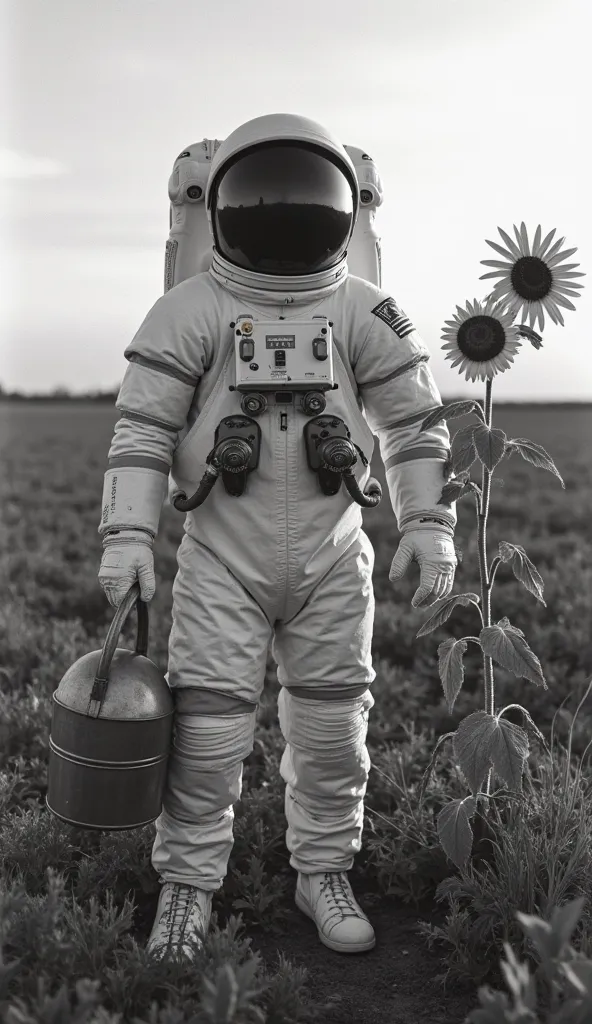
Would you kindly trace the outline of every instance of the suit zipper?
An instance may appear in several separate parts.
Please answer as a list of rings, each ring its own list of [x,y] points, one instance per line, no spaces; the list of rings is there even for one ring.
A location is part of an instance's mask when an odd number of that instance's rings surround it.
[[[285,564],[286,578],[284,596],[283,615],[286,612],[288,591],[290,586],[289,555],[289,481],[288,450],[288,415],[286,411],[280,412],[280,431],[285,432],[284,456],[285,505],[285,550],[286,566]]]

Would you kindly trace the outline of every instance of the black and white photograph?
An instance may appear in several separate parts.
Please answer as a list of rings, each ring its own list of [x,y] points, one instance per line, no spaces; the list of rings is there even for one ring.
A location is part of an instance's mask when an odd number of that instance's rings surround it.
[[[0,343],[0,1020],[6,1024],[592,1024],[592,296],[591,11],[587,0],[306,0],[294,4],[250,0],[0,0],[0,250],[3,273]]]

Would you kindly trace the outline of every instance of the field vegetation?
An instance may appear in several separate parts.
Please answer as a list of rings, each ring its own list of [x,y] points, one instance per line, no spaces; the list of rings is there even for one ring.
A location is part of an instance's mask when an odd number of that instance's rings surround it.
[[[367,796],[364,844],[351,880],[370,916],[388,913],[374,958],[340,958],[320,946],[309,922],[294,924],[293,881],[284,842],[283,787],[278,768],[282,749],[276,706],[278,685],[270,656],[254,749],[245,766],[243,799],[236,809],[235,843],[225,887],[214,899],[217,922],[195,970],[174,962],[155,965],[143,951],[158,899],[158,879],[150,863],[154,826],[123,833],[89,832],[68,827],[46,811],[45,802],[52,694],[67,668],[83,654],[102,647],[112,613],[96,578],[102,550],[97,530],[106,457],[117,413],[103,404],[0,402],[0,1017],[9,1024],[184,1024],[224,1021],[293,1024],[309,1021],[459,1024],[471,1010],[475,1024],[519,1021],[579,1024],[592,1020],[592,1002],[585,1005],[585,958],[592,958],[592,772],[590,767],[592,635],[592,459],[592,407],[494,406],[494,423],[512,437],[528,437],[549,451],[566,484],[515,456],[503,462],[493,480],[488,535],[491,562],[501,540],[522,545],[544,580],[544,605],[533,598],[504,563],[498,568],[492,604],[493,622],[505,616],[522,631],[541,663],[548,690],[495,666],[495,707],[515,702],[525,706],[548,743],[548,753],[532,734],[522,793],[496,802],[476,833],[470,861],[460,869],[444,855],[435,820],[445,803],[467,796],[467,785],[449,747],[440,753],[422,802],[420,786],[437,739],[483,705],[482,652],[470,644],[464,657],[465,683],[449,714],[438,672],[437,645],[476,632],[475,608],[461,606],[434,632],[416,640],[416,632],[432,612],[413,610],[410,601],[419,580],[416,566],[395,589],[387,577],[399,536],[386,491],[380,508],[364,512],[365,528],[376,550],[374,661],[377,672],[368,743],[373,766]],[[166,506],[155,550],[157,590],[150,607],[150,656],[164,672],[171,621],[171,590],[184,517]],[[458,502],[457,546],[462,550],[454,591],[479,592],[475,506],[467,499]],[[401,960],[396,928],[412,909],[420,920],[404,933],[408,964]],[[542,920],[578,898],[572,917],[556,918],[547,947]],[[355,973],[360,1002],[347,1001],[337,991],[348,971]],[[476,1010],[478,986],[489,986],[490,1009]],[[557,1017],[562,989],[576,1007]],[[122,645],[133,646],[133,616],[122,633]],[[372,471],[385,486],[380,458],[375,455]],[[304,935],[311,949],[301,956],[296,935]],[[511,987],[514,1002],[491,991]],[[524,727],[521,712],[506,717]]]

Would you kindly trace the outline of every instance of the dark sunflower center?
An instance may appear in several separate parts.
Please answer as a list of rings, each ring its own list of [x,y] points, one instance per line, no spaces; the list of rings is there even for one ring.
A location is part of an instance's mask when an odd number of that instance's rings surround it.
[[[537,257],[526,256],[518,259],[513,266],[511,273],[511,282],[515,291],[523,298],[534,301],[544,298],[551,289],[553,280],[551,272],[545,262]]]
[[[471,317],[462,323],[458,330],[457,339],[458,347],[467,358],[479,362],[487,361],[497,356],[503,351],[505,344],[505,333],[501,324],[495,317],[479,315]]]

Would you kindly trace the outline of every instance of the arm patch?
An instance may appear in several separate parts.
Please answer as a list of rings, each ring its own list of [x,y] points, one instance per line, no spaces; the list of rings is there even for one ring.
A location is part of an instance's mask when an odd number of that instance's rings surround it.
[[[416,330],[414,326],[393,298],[387,298],[381,302],[371,310],[371,313],[379,318],[397,334],[402,340],[409,334]]]

